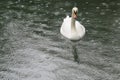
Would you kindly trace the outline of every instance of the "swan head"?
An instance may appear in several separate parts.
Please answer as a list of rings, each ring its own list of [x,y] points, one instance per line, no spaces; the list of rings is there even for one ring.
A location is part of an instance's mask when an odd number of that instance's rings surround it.
[[[76,19],[77,17],[78,12],[78,8],[77,7],[73,7],[72,12],[72,18]]]

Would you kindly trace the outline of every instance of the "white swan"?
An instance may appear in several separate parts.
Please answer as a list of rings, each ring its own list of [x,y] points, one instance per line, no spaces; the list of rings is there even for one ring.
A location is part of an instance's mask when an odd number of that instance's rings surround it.
[[[84,26],[79,23],[76,19],[77,18],[78,8],[76,7],[75,6],[72,10],[72,17],[67,16],[64,20],[60,29],[60,33],[65,37],[69,39],[74,41],[79,40],[85,35],[85,30]]]

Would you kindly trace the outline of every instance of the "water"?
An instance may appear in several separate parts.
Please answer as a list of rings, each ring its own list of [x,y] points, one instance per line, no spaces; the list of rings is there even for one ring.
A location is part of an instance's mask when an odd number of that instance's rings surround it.
[[[120,36],[120,17],[120,1],[118,0],[114,1],[110,0],[103,0],[99,1],[95,0],[72,0],[74,1],[69,0],[63,1],[65,0],[48,0],[50,1],[42,0],[28,0],[30,1],[22,0],[5,0],[0,2],[0,58],[0,80],[120,80]],[[59,33],[59,29],[66,14],[71,14],[71,10],[76,2],[79,9],[79,14],[78,20],[85,26],[86,30],[86,34],[84,38],[80,41],[75,44],[66,39]]]

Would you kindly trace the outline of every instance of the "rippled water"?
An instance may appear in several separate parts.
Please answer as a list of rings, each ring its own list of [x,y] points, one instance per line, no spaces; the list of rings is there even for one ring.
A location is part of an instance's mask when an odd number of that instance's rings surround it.
[[[120,0],[100,0],[102,1],[94,0],[48,0],[50,1],[44,0],[5,0],[0,2],[0,80],[120,80]],[[79,16],[78,20],[85,26],[86,30],[86,34],[84,38],[80,41],[76,43],[73,43],[66,39],[60,34],[59,30],[63,20],[66,14],[71,14],[71,10],[75,3],[79,9]],[[79,63],[75,62],[76,58]],[[75,44],[78,46],[71,46]]]

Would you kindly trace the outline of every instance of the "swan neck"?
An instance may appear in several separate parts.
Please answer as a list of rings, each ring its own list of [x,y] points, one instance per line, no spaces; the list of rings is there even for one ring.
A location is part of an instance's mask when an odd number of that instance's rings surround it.
[[[72,16],[71,21],[71,29],[74,30],[75,30],[75,20]]]

